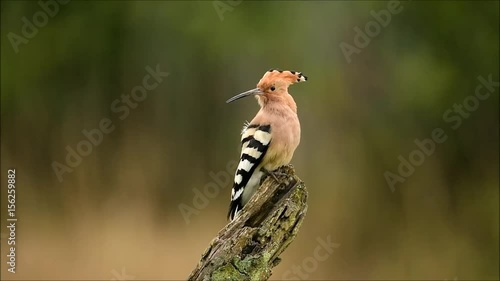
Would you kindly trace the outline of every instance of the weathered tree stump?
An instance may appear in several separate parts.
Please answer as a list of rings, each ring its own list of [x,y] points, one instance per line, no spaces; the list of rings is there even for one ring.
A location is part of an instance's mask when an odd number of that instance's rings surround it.
[[[289,165],[278,169],[276,179],[272,176],[266,177],[258,190],[237,218],[220,231],[217,237],[213,239],[197,266],[187,280],[267,280],[272,274],[271,269],[280,262],[279,255],[286,249],[296,236],[307,211],[307,191],[303,182],[295,174],[295,170]]]

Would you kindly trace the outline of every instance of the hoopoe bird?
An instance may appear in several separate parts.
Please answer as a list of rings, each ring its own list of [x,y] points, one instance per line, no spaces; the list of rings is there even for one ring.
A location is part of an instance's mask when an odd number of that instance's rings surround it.
[[[249,96],[255,96],[260,107],[259,111],[252,121],[244,125],[241,135],[241,152],[240,161],[236,170],[231,195],[231,200],[228,217],[231,221],[236,217],[258,188],[261,178],[266,174],[271,174],[281,166],[289,164],[300,141],[300,125],[297,113],[297,107],[295,101],[288,92],[288,87],[292,84],[306,81],[307,77],[300,72],[271,69],[267,71],[258,83],[256,88],[237,95],[227,100],[227,103]]]

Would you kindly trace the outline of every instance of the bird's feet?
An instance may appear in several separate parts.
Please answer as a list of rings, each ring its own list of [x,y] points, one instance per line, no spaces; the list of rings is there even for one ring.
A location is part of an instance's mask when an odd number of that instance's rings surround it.
[[[278,171],[278,169],[270,172],[270,171],[267,170],[263,168],[261,168],[261,172],[262,170],[266,175],[270,175],[271,176],[278,182],[280,182],[277,177],[278,176],[288,176],[288,174],[281,172]]]

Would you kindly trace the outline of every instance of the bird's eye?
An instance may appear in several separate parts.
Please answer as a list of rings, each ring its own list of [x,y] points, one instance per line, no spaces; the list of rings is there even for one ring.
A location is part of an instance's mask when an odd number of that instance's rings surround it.
[[[275,90],[275,86],[271,86],[270,90],[273,91]]]

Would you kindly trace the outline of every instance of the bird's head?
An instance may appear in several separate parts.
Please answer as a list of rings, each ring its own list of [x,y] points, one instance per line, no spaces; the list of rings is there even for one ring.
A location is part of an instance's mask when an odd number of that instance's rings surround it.
[[[270,100],[278,100],[288,98],[288,87],[292,84],[307,81],[307,77],[300,72],[292,71],[284,71],[275,69],[271,69],[265,73],[257,85],[257,88],[241,93],[227,100],[226,102],[229,103],[242,98],[249,96],[255,96],[261,105],[261,106],[266,103]]]

